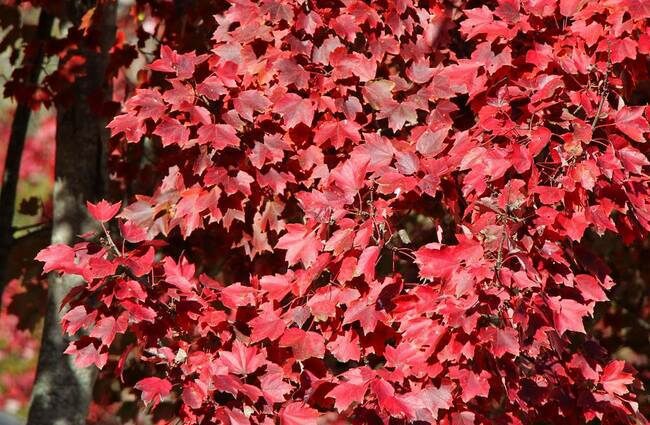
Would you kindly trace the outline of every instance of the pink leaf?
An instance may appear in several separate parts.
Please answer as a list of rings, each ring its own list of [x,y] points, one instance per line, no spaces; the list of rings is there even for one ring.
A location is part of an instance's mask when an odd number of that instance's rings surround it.
[[[119,210],[121,206],[121,201],[114,204],[111,204],[104,200],[102,200],[96,204],[93,204],[89,202],[86,202],[86,205],[91,216],[96,220],[100,222],[106,222],[110,220],[116,215]]]
[[[152,403],[155,405],[170,393],[172,386],[168,380],[155,377],[148,377],[139,381],[135,384],[135,388],[142,391],[142,398],[145,403]]]

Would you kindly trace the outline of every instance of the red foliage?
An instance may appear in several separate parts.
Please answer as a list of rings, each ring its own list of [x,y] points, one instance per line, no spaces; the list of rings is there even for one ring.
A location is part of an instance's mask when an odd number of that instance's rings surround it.
[[[114,163],[132,161],[134,146],[155,141],[154,191],[131,199],[110,229],[116,206],[106,202],[90,207],[104,230],[71,247],[55,245],[38,254],[47,269],[82,275],[86,281],[65,299],[71,310],[62,324],[67,332],[90,331],[67,349],[81,366],[111,364],[120,375],[130,351],[115,360],[108,351],[116,335],[131,334],[136,359],[151,366],[150,375],[132,384],[149,404],[177,396],[178,413],[187,424],[280,423],[284,424],[424,422],[456,425],[482,423],[626,424],[645,421],[637,409],[638,381],[622,361],[611,361],[583,325],[614,284],[607,266],[590,251],[585,235],[618,234],[626,243],[645,236],[650,227],[647,141],[649,108],[632,104],[633,92],[647,74],[650,8],[641,0],[584,1],[554,0],[443,3],[403,1],[264,1],[257,3],[242,0],[215,16],[216,26],[209,49],[181,53],[165,46],[150,69],[166,78],[152,79],[125,102],[123,113],[112,121]]]
[[[28,406],[36,369],[36,364],[39,342],[37,338],[27,330],[21,329],[19,317],[7,311],[7,306],[12,298],[16,295],[24,292],[19,279],[13,279],[8,284],[3,293],[3,306],[0,316],[0,362],[3,372],[0,376],[0,410],[16,414]]]

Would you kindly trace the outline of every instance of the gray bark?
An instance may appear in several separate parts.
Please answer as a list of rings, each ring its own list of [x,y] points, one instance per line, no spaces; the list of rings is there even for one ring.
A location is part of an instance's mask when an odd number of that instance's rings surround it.
[[[81,42],[80,51],[86,58],[86,74],[75,81],[73,89],[74,100],[71,104],[57,106],[56,153],[52,242],[70,244],[77,241],[78,235],[96,229],[96,224],[86,214],[85,203],[102,197],[106,186],[105,147],[108,136],[105,129],[107,122],[104,117],[99,117],[90,107],[89,101],[92,97],[101,96],[105,99],[110,99],[110,83],[106,75],[108,51],[115,37],[115,2],[101,3],[102,28],[98,28],[101,49],[93,49]],[[92,389],[96,372],[93,368],[76,368],[71,357],[63,353],[71,341],[69,337],[62,334],[60,324],[61,318],[65,311],[60,311],[61,302],[71,288],[81,283],[80,278],[73,276],[58,277],[51,274],[49,281],[47,307],[36,377],[27,425],[78,425],[85,424],[89,404],[92,399]],[[70,1],[68,13],[73,24],[78,24],[80,19],[89,8],[95,6],[94,2]]]

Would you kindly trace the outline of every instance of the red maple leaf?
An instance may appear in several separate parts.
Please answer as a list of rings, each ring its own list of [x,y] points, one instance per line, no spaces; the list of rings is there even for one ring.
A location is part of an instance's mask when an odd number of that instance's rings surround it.
[[[168,380],[155,377],[148,377],[137,382],[134,387],[142,392],[142,399],[147,403],[151,403],[156,404],[164,398],[171,392],[172,386]]]

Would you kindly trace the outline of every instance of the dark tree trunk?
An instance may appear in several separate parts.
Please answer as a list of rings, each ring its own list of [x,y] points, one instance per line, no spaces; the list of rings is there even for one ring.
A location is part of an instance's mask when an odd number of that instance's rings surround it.
[[[105,149],[107,138],[105,117],[99,116],[95,107],[98,99],[110,100],[110,83],[106,75],[108,51],[115,38],[115,1],[99,2],[95,14],[100,13],[101,27],[93,28],[96,38],[92,43],[99,42],[100,49],[93,48],[90,41],[81,41],[79,53],[86,58],[85,76],[76,79],[71,92],[74,101],[57,107],[56,154],[52,243],[74,243],[80,234],[96,229],[96,224],[88,217],[85,207],[85,201],[102,198],[106,184]],[[75,276],[57,277],[50,275],[46,314],[37,372],[28,419],[28,425],[81,425],[86,423],[87,410],[92,397],[92,388],[96,372],[93,368],[76,368],[71,357],[63,353],[71,339],[61,333],[60,320],[64,312],[60,312],[61,301],[71,288],[82,282]],[[85,12],[95,5],[90,2],[70,1],[68,13],[72,24],[77,26]]]
[[[10,252],[14,241],[14,233],[13,222],[16,203],[16,196],[21,160],[31,112],[29,103],[21,100],[17,105],[12,124],[5,162],[4,172],[0,195],[0,303],[2,298],[2,293],[7,282],[11,277],[8,272]],[[26,58],[24,66],[30,68],[28,85],[37,86],[44,58],[44,53],[42,45],[50,36],[53,21],[53,17],[43,8],[40,13],[35,43],[40,44],[34,57]]]

